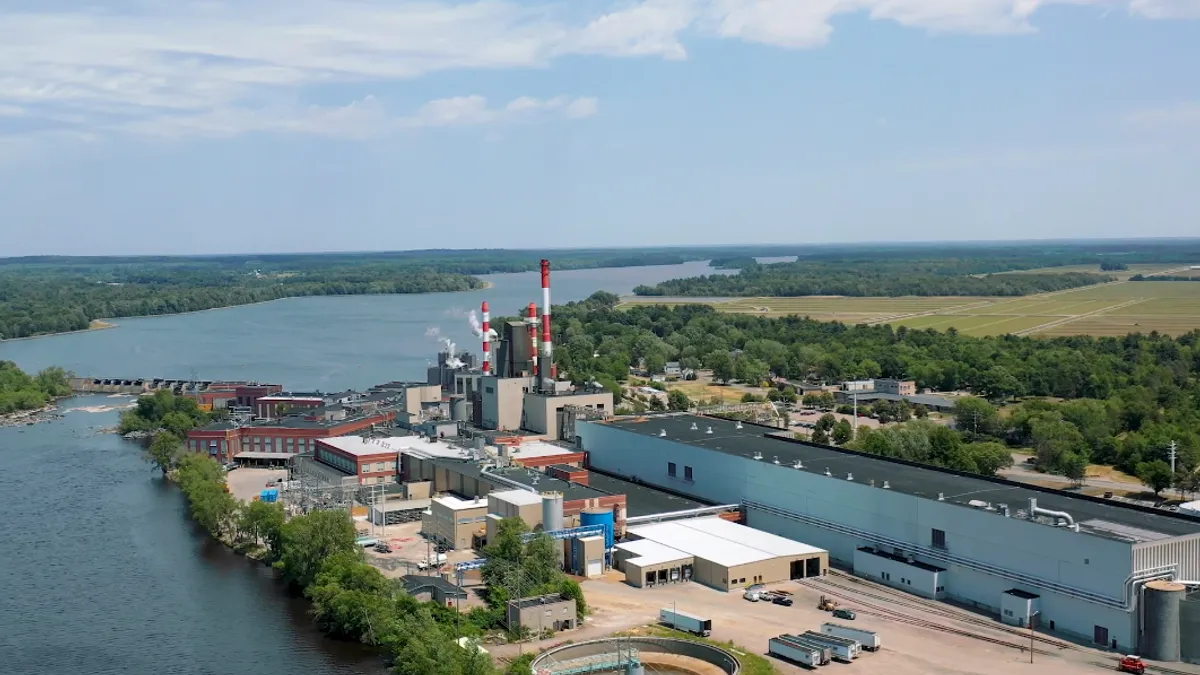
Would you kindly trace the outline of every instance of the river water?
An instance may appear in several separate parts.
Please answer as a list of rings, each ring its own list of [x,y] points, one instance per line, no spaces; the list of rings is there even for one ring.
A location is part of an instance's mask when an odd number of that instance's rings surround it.
[[[305,601],[288,596],[265,568],[227,551],[190,525],[181,495],[141,460],[139,446],[99,430],[116,424],[116,412],[76,411],[37,426],[0,428],[0,638],[0,673],[7,675],[79,674],[160,675],[327,675],[382,672],[380,656],[356,646],[326,639],[311,627]],[[59,364],[82,375],[105,377],[182,377],[256,379],[296,389],[363,387],[386,380],[420,378],[437,349],[434,331],[478,352],[465,314],[487,299],[494,314],[511,314],[541,297],[539,275],[526,273],[485,277],[495,285],[486,291],[428,295],[301,298],[188,315],[120,320],[116,329],[0,343],[0,360],[13,360],[28,371]],[[554,274],[554,302],[583,299],[597,290],[626,294],[636,285],[710,272],[705,262],[675,266],[569,271]],[[91,396],[65,400],[63,409],[113,406],[131,400]]]

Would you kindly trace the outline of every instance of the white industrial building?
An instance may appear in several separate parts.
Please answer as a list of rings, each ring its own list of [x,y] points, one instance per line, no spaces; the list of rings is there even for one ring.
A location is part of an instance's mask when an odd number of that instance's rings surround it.
[[[749,526],[827,550],[830,559],[876,580],[927,597],[953,599],[1017,624],[1028,620],[1016,614],[1036,612],[1040,628],[1113,649],[1153,653],[1161,642],[1200,644],[1186,606],[1179,621],[1180,593],[1164,600],[1144,585],[1153,579],[1200,580],[1200,518],[939,469],[782,438],[767,427],[683,414],[673,414],[602,422],[580,422],[575,440],[593,468],[715,504],[741,503]],[[656,543],[693,555],[680,541],[663,539]],[[1173,620],[1155,609],[1161,606],[1175,612]]]
[[[824,550],[715,517],[704,517],[634,526],[627,529],[628,541],[616,545],[617,553],[614,557],[618,567],[626,572],[626,581],[632,585],[641,587],[673,582],[694,580],[722,590],[823,575],[827,566],[828,554]]]

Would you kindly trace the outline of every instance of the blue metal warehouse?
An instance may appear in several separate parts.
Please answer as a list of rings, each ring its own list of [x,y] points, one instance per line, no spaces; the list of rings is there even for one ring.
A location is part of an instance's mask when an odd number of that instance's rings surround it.
[[[1184,593],[1156,596],[1163,584],[1146,585],[1153,580],[1200,580],[1200,518],[928,467],[782,438],[775,429],[686,413],[578,424],[576,441],[596,469],[713,503],[742,503],[749,526],[826,549],[832,560],[855,569],[855,573],[927,597],[952,599],[980,608],[1009,623],[1023,625],[1035,614],[1040,627],[1113,649],[1170,654],[1172,644],[1200,642],[1200,635],[1179,635],[1181,621],[1146,615],[1142,607],[1161,608],[1178,618]]]

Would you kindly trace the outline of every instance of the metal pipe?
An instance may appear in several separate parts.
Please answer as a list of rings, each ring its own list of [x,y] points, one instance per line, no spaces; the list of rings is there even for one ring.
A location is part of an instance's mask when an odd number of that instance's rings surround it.
[[[1037,506],[1037,500],[1034,498],[1029,498],[1029,506],[1031,517],[1037,515],[1043,515],[1049,517],[1054,517],[1066,521],[1067,526],[1077,532],[1079,529],[1072,516],[1068,512],[1044,509]]]
[[[481,306],[482,316],[483,361],[482,370],[484,375],[490,375],[491,371],[490,336],[490,318],[489,305],[487,301],[483,301]]]
[[[648,522],[658,522],[662,521],[695,516],[721,513],[733,510],[740,510],[741,504],[728,504],[719,506],[706,507],[648,515],[633,517],[625,520],[627,526],[629,525]]]

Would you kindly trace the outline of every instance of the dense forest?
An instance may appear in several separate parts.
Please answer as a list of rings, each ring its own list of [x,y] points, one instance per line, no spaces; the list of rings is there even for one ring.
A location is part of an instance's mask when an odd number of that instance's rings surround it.
[[[35,376],[31,376],[22,371],[15,363],[8,361],[0,361],[0,414],[26,410],[35,410],[48,404],[52,399],[70,395],[71,391],[67,372],[61,368],[51,367],[43,370]]]
[[[170,314],[224,307],[297,296],[435,292],[468,290],[482,287],[484,282],[470,276],[375,264],[273,274],[237,272],[215,269],[200,269],[142,266],[114,269],[92,274],[67,269],[17,270],[0,268],[0,340],[87,329],[94,319]]]
[[[833,295],[863,297],[930,296],[1017,296],[1074,288],[1112,280],[1105,272],[1128,269],[1129,263],[1188,263],[1200,260],[1200,242],[1193,240],[1174,241],[1045,243],[993,245],[924,245],[865,247],[820,247],[800,252],[797,262],[761,264],[745,256],[725,256],[714,259],[714,266],[741,271],[735,275],[713,275],[671,280],[652,286],[640,286],[633,292],[643,296],[725,297],[777,296],[782,297]],[[1095,265],[1096,273],[1081,272],[1009,274],[1002,273],[1058,267],[1069,265]],[[777,250],[773,255],[781,256],[793,253],[785,248]]]
[[[981,407],[964,411],[953,439],[915,419],[901,437],[894,431],[874,439],[855,439],[861,449],[986,473],[996,468],[996,444],[1035,449],[1044,469],[1064,474],[1079,460],[1113,464],[1139,474],[1138,465],[1164,460],[1170,440],[1178,441],[1180,470],[1192,473],[1200,457],[1200,330],[1174,338],[1154,333],[1102,338],[1084,336],[1055,338],[967,337],[956,332],[819,322],[796,317],[774,319],[721,313],[703,305],[638,306],[616,311],[617,296],[598,292],[586,301],[555,308],[557,360],[576,382],[596,380],[612,389],[627,377],[629,367],[642,359],[653,370],[668,361],[678,360],[686,367],[704,367],[758,381],[768,373],[795,380],[827,383],[871,377],[913,378],[921,389],[974,392]],[[1001,416],[991,402],[1024,401]],[[965,449],[978,457],[955,459]]]

